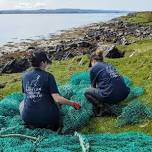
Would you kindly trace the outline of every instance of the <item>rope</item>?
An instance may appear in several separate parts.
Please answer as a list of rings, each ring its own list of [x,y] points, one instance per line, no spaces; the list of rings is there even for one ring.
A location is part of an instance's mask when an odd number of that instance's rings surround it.
[[[89,152],[90,150],[90,143],[89,145],[88,141],[85,141],[87,140],[83,137],[82,136],[82,135],[77,132],[75,132],[75,136],[78,136],[79,138],[80,144],[82,148],[82,152]]]
[[[40,137],[36,138],[38,137],[29,136],[20,134],[7,134],[5,135],[0,135],[0,138],[12,137],[16,137],[29,139],[35,141],[36,143],[39,139],[40,141]]]

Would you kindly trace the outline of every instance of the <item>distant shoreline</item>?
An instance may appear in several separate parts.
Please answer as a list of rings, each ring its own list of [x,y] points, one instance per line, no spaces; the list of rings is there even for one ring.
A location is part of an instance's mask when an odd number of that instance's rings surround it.
[[[112,10],[97,10],[81,9],[54,9],[56,10],[48,9],[40,9],[38,10],[0,10],[0,14],[87,14],[102,13],[129,13],[129,11]]]
[[[99,17],[99,20],[92,21],[90,22],[89,20],[89,23],[87,22],[79,25],[79,24],[61,28],[59,29],[53,30],[55,31],[50,31],[46,33],[42,34],[37,33],[34,35],[26,37],[15,36],[8,39],[4,40],[1,41],[1,36],[0,39],[0,53],[1,51],[1,47],[4,47],[2,46],[12,43],[10,44],[15,43],[13,44],[18,43],[19,43],[24,41],[29,42],[29,38],[31,41],[43,39],[47,39],[55,35],[59,35],[58,34],[63,32],[64,30],[64,32],[68,30],[72,30],[74,28],[79,28],[83,27],[88,26],[91,24],[103,22],[105,22],[118,17],[119,16],[127,15],[127,13],[119,13],[121,14],[115,13],[104,13],[108,15],[105,16],[112,16],[109,14],[117,14],[115,15],[107,20],[106,18],[106,21],[103,21],[104,18],[102,19],[102,13],[104,17],[104,14],[102,12],[101,17],[100,19],[100,15],[98,12],[96,16],[99,16],[98,19]],[[24,16],[24,14],[13,14],[12,13],[12,18],[10,14],[6,14],[6,16],[10,16],[10,17],[12,20],[13,15],[16,16],[14,15],[21,16],[19,15],[23,16],[22,15]],[[26,18],[29,16],[38,15],[48,15],[46,14],[25,14]],[[73,13],[71,14],[61,14],[61,16],[61,17],[65,15],[71,15],[69,16],[76,15],[82,15],[79,13],[75,14]],[[48,16],[60,15],[60,14],[53,14],[51,15],[51,14]],[[85,14],[87,15],[86,13],[84,14],[81,14],[85,16]],[[5,14],[3,17],[5,18]],[[90,15],[92,14],[87,14]],[[92,15],[94,15],[93,13]],[[9,25],[11,25],[10,23]],[[49,18],[50,20],[50,17]]]

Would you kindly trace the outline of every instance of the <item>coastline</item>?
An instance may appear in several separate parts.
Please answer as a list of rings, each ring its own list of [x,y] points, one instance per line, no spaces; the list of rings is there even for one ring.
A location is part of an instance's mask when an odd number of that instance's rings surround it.
[[[3,67],[4,69],[7,64],[13,63],[11,61],[17,60],[21,60],[19,62],[26,59],[27,60],[28,58],[27,53],[33,51],[42,50],[46,52],[52,59],[57,60],[63,60],[71,58],[77,56],[79,56],[87,54],[91,54],[97,47],[98,46],[102,46],[107,49],[107,50],[113,46],[120,45],[127,45],[135,42],[135,39],[138,40],[146,38],[152,38],[152,28],[151,28],[146,25],[140,25],[127,22],[123,21],[119,17],[113,19],[106,22],[103,22],[93,23],[79,27],[73,28],[71,28],[67,30],[62,30],[45,39],[40,39],[36,40],[28,39],[28,41],[24,41],[19,43],[16,43],[10,42],[0,47],[0,58],[1,56],[0,65],[0,71],[3,71]],[[128,37],[136,37],[133,40]],[[21,64],[25,64],[24,62]]]
[[[1,31],[0,42],[0,48],[2,45],[6,45],[7,42],[18,42],[16,43],[22,42],[27,40],[25,39],[30,39],[34,40],[41,39],[48,39],[50,35],[55,34],[63,30],[68,30],[72,28],[79,27],[90,24],[91,23],[97,23],[101,21],[106,21],[116,17],[123,16],[127,14],[128,13],[112,13],[110,14],[106,13],[102,13],[100,14],[50,14],[24,14],[19,15],[15,14],[9,15],[4,16],[0,14],[0,18],[2,22],[1,28],[0,33]],[[35,20],[35,22],[31,21]],[[24,20],[21,19],[24,18]],[[12,21],[13,19],[14,23]]]
[[[80,35],[84,33],[86,33],[86,31],[92,27],[94,27],[105,23],[103,22],[98,22],[96,23],[92,23],[84,25],[78,27],[68,28],[70,29],[61,30],[51,34],[49,34],[49,36],[45,38],[42,38],[40,36],[36,36],[41,38],[35,39],[31,38],[20,40],[18,41],[20,42],[16,42],[10,41],[5,43],[0,46],[0,55],[1,59],[3,57],[9,56],[11,54],[15,54],[19,52],[23,52],[29,50],[27,49],[34,46],[41,47],[45,47],[47,45],[49,47],[54,47],[59,44],[60,44],[61,41],[64,41],[77,39],[81,37]]]
[[[64,30],[60,30],[54,33],[47,34],[50,36],[33,36],[38,38],[34,39],[35,38],[19,39],[18,42],[13,41],[13,40],[6,42],[4,42],[4,43],[0,45],[0,57],[2,57],[5,53],[7,54],[12,53],[20,50],[14,48],[16,48],[17,45],[19,47],[23,45],[24,43],[28,45],[32,45],[32,43],[37,43],[35,42],[40,43],[46,41],[51,41],[49,40],[56,41],[62,34],[62,38],[65,35],[69,34],[70,37],[73,32],[74,35],[76,31],[77,34],[77,31],[85,30],[85,28],[89,28],[97,24],[101,24],[100,25],[104,23],[105,22],[94,22],[96,23],[92,23],[76,27],[69,28]],[[16,39],[18,38],[13,38]]]

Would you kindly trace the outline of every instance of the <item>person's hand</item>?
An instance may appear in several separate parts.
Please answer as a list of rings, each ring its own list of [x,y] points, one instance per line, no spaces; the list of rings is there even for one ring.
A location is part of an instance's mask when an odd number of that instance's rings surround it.
[[[79,110],[81,107],[80,103],[76,102],[72,102],[72,107],[73,107],[77,110]]]

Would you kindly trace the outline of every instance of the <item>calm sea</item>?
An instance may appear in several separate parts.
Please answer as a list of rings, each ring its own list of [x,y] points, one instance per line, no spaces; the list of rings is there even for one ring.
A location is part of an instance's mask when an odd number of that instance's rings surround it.
[[[89,24],[98,22],[107,21],[111,19],[119,16],[126,15],[126,13],[102,13],[100,14],[23,14],[15,15],[17,14],[11,15],[0,15],[0,45],[1,45],[7,42],[13,41],[13,42],[22,40],[27,39],[31,39],[46,38],[50,35],[54,33],[61,31],[59,30],[64,30]]]

